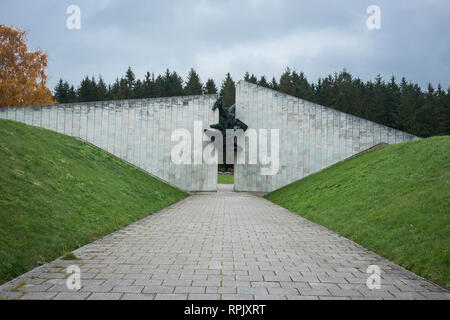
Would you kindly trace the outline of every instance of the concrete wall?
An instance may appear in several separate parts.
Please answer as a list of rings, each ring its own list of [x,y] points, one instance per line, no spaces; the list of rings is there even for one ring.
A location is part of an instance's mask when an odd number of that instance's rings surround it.
[[[391,144],[418,138],[410,134],[319,105],[246,82],[240,81],[236,88],[236,117],[246,123],[250,128],[259,129],[280,129],[280,168],[277,175],[269,176],[264,176],[260,174],[261,165],[235,164],[235,191],[249,191],[270,192],[318,171],[383,142]],[[248,145],[245,152],[248,160]],[[268,151],[270,156],[270,142]]]
[[[217,165],[176,165],[171,162],[170,152],[176,142],[170,142],[172,131],[178,128],[184,128],[189,130],[193,136],[194,120],[203,121],[204,128],[209,128],[209,124],[218,123],[218,111],[210,110],[217,98],[216,94],[203,96],[194,96],[97,102],[62,104],[48,106],[0,108],[0,118],[13,120],[36,126],[45,128],[85,140],[118,157],[125,160],[159,178],[186,191],[215,191],[217,184]]]

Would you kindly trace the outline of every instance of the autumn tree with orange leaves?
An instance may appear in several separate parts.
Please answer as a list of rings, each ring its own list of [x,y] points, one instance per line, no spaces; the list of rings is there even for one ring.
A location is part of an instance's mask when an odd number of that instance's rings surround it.
[[[34,51],[28,51],[26,40],[26,31],[19,30],[12,27],[0,24],[0,107],[15,106],[42,105],[55,104],[51,90],[46,86],[47,78],[45,71],[47,64],[47,55],[40,50]]]

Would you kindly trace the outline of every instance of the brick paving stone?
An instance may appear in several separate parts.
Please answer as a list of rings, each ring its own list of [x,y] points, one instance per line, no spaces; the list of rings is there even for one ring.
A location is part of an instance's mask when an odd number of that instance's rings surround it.
[[[332,296],[343,297],[355,297],[362,296],[362,294],[357,290],[336,289],[333,288],[331,289],[329,289],[329,290],[332,295]]]
[[[164,294],[170,294],[174,292],[175,288],[176,287],[166,286],[145,286],[142,292],[145,293]]]
[[[133,285],[153,286],[161,286],[163,281],[164,280],[141,280],[139,279],[135,281],[134,280]]]
[[[190,293],[188,296],[188,300],[218,300],[220,299],[220,295],[218,294],[204,294]]]
[[[255,295],[258,294],[265,295],[263,294],[268,294],[267,288],[263,287],[238,287],[237,289],[237,293],[240,294],[251,294]]]
[[[59,284],[57,284],[52,286],[47,290],[45,291],[50,292],[75,292],[80,290],[69,289],[64,283],[64,285],[60,284]],[[29,290],[23,289],[24,291],[28,291]]]
[[[198,286],[202,287],[213,286],[220,286],[221,282],[220,280],[195,280],[192,282],[192,286]]]
[[[165,286],[189,286],[191,285],[193,281],[191,280],[164,280],[162,285]]]
[[[351,297],[331,296],[319,296],[319,299],[322,300],[351,300]]]
[[[122,297],[123,293],[100,293],[96,292],[91,294],[88,298],[88,300],[118,300]]]
[[[143,294],[125,293],[121,298],[121,300],[154,300],[156,294]]]
[[[22,292],[8,291],[2,291],[4,292],[0,292],[0,300],[15,300],[20,298],[23,294]]]
[[[230,281],[224,280],[221,285],[223,286],[221,287],[251,287],[251,283],[248,281]]]
[[[149,280],[150,278],[151,277],[147,274],[138,274],[132,273],[134,274],[125,274],[123,278],[123,279],[140,280]]]
[[[85,300],[90,294],[91,293],[83,292],[60,292],[52,299],[55,300]]]
[[[299,295],[299,291],[297,289],[293,288],[267,288],[270,295]]]
[[[285,300],[288,298],[284,295],[268,295],[270,294],[262,295],[257,295],[259,294],[255,295],[255,300]]]
[[[251,286],[257,288],[257,287],[270,288],[279,288],[281,286],[279,282],[271,282],[261,281],[257,281],[255,282],[251,282]]]
[[[237,288],[233,287],[219,287],[218,289],[218,293],[225,294],[233,294],[237,293]]]
[[[111,292],[128,293],[139,293],[143,291],[144,287],[143,285],[135,286],[136,285],[132,285],[130,286],[114,286],[111,291]]]
[[[113,286],[109,285],[100,285],[92,284],[88,284],[81,287],[80,292],[92,292],[105,293],[110,292],[113,288]]]
[[[19,290],[29,292],[42,292],[46,291],[53,286],[51,284],[47,284],[43,283],[45,284],[34,285],[30,284],[26,284],[22,286],[21,286]]]
[[[95,279],[103,279],[107,280],[118,279],[123,279],[123,278],[125,275],[125,273],[100,273],[95,276]]]
[[[49,300],[58,294],[55,292],[29,292],[31,293],[26,293],[18,299],[25,300]]]
[[[174,293],[183,293],[194,294],[198,294],[205,293],[206,289],[206,287],[175,287],[175,289]]]
[[[309,296],[293,295],[287,295],[287,299],[290,300],[319,300],[319,297],[317,296]]]
[[[134,281],[135,280],[127,279],[119,279],[121,280],[116,279],[112,279],[110,280],[106,280],[103,284],[103,285],[108,286],[108,285],[115,286],[127,286],[131,285]],[[85,283],[90,283],[87,281],[85,281]]]
[[[312,296],[330,296],[331,294],[327,289],[313,288],[310,289],[306,288],[301,288],[297,290],[299,291],[301,295]]]
[[[205,273],[205,275],[193,274],[181,274],[180,276],[180,280],[207,280],[207,276],[208,277]]]
[[[270,299],[450,299],[449,292],[317,224],[311,222],[260,197],[246,193],[219,192],[196,194],[107,236],[73,251],[80,260],[68,261],[59,259],[35,269],[5,284],[0,287],[0,299],[150,299],[237,299],[241,300]],[[66,268],[74,263],[81,268],[82,288],[76,292],[65,287],[67,275]],[[381,290],[371,290],[365,285],[368,277],[366,270],[369,265],[378,265],[381,269]]]
[[[440,300],[450,300],[450,295],[449,293],[435,292],[420,292],[420,294],[428,298]],[[410,292],[405,294],[408,296],[410,295],[408,294],[412,294],[415,292]],[[394,295],[398,295],[396,294],[394,293]],[[401,296],[400,294],[399,296]]]
[[[254,296],[250,294],[222,294],[222,300],[254,300]]]
[[[187,300],[187,294],[157,294],[155,298],[155,300]]]

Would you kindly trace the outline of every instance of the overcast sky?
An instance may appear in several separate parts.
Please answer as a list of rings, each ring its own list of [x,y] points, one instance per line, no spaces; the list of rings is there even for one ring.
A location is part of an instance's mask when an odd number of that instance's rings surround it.
[[[140,79],[146,71],[161,73],[167,68],[175,70],[185,77],[192,66],[197,70],[203,81],[211,77],[219,83],[229,71],[236,81],[242,79],[245,71],[270,78],[274,75],[278,77],[287,66],[305,73],[312,81],[345,68],[353,74],[365,80],[373,79],[378,73],[387,78],[393,74],[399,77],[403,76],[424,86],[429,82],[442,84],[445,89],[450,85],[450,0],[337,0],[333,1],[265,0],[175,0],[155,1],[87,0],[83,1],[47,0],[0,0],[0,23],[28,30],[28,41],[30,49],[42,48],[49,56],[49,85],[52,89],[60,77],[77,85],[82,77],[102,75],[107,82],[111,82],[131,66]],[[73,3],[81,8],[81,30],[68,30],[66,9]],[[369,16],[366,12],[368,5],[378,5],[381,10],[381,30],[369,30],[365,23]]]

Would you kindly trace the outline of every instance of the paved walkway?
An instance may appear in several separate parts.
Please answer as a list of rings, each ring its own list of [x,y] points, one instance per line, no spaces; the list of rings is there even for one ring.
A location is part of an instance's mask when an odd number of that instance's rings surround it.
[[[73,252],[81,260],[73,261],[58,260],[40,267],[0,287],[0,298],[27,299],[450,299],[449,293],[325,228],[310,222],[262,198],[244,193],[225,192],[197,194]],[[66,266],[77,264],[82,269],[81,289],[76,292],[66,288]],[[365,285],[369,275],[366,271],[369,265],[378,265],[381,269],[381,288],[371,290]]]

